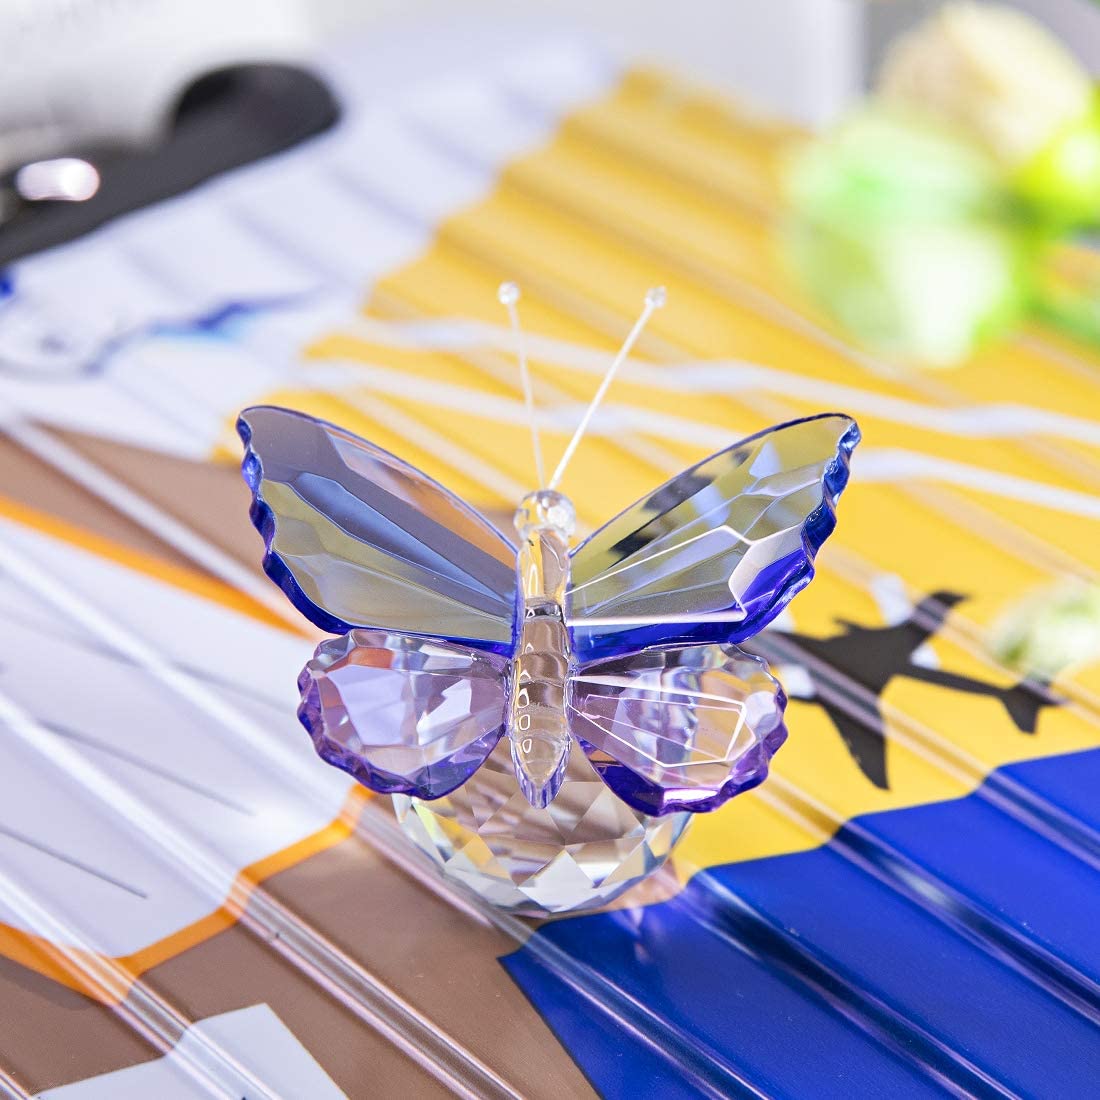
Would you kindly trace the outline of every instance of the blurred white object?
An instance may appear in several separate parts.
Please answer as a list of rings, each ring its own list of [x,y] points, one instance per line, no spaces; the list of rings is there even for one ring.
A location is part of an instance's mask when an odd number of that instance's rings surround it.
[[[15,188],[20,197],[28,201],[62,201],[81,202],[91,198],[98,190],[100,182],[99,174],[95,167],[87,161],[77,158],[67,157],[29,163],[20,168],[15,175]]]
[[[0,70],[0,171],[98,143],[137,145],[154,139],[169,121],[181,93],[198,75],[234,64],[269,61],[298,62],[312,53],[311,23],[300,0],[190,0],[185,5],[164,0],[124,0],[106,5],[98,0],[6,0],[0,6],[0,41],[4,48],[4,63]]]

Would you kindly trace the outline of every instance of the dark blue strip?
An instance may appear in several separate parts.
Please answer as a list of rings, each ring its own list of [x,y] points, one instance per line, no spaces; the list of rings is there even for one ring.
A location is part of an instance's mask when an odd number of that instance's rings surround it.
[[[1077,753],[1034,760],[1000,769],[998,774],[1017,782],[1052,802],[1081,824],[1100,835],[1100,751],[1090,750]]]
[[[1002,949],[1016,937],[1059,960],[1085,982],[1100,974],[1100,892],[1093,868],[974,794],[962,799],[857,818],[827,846],[808,852],[714,868],[697,876],[678,899],[643,910],[574,918],[545,925],[538,934],[586,963],[682,1029],[770,1095],[795,1097],[944,1095],[944,1090],[993,1095],[1003,1089],[1022,1096],[1093,1097],[1100,1079],[1100,1029],[1042,972]],[[689,1076],[644,1049],[630,1034],[577,1000],[525,948],[503,961],[595,1085],[605,1096],[699,1096]],[[1100,775],[1100,750],[1013,766],[1016,782],[1066,794]],[[917,882],[895,878],[897,867],[879,868],[861,855],[881,842],[948,891],[925,899]],[[979,912],[1001,939],[978,932],[955,909]]]

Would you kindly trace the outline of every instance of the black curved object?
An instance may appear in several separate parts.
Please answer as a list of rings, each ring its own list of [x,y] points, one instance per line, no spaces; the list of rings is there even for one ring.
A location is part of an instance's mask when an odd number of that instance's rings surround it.
[[[160,144],[145,149],[111,148],[60,150],[54,155],[77,155],[95,165],[102,179],[98,192],[86,202],[24,202],[6,222],[0,223],[0,265],[27,254],[79,237],[117,216],[183,192],[216,175],[286,149],[329,128],[339,117],[339,104],[317,75],[290,65],[264,63],[236,66],[204,74],[189,87],[179,99],[172,128]]]

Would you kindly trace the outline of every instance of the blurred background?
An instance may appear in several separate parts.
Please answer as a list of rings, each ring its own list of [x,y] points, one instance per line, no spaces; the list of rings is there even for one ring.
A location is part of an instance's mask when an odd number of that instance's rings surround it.
[[[765,4],[731,4],[713,0],[687,0],[681,3],[632,3],[620,0],[594,5],[570,0],[524,4],[522,16],[534,20],[566,22],[593,34],[610,47],[659,62],[725,90],[765,110],[810,123],[828,121],[868,87],[892,40],[943,5],[933,0],[778,0]],[[453,19],[454,5],[441,0],[435,3],[361,3],[354,0],[324,0],[309,7],[320,34],[330,34],[353,29],[393,26],[412,18]],[[1088,0],[1026,0],[1009,5],[1033,16],[1072,47],[1089,69],[1100,68],[1100,9]],[[474,1],[463,5],[464,16],[509,21],[518,18],[515,4]]]
[[[677,4],[528,4],[522,9],[472,1],[456,13],[451,4],[196,2],[183,14],[166,4],[28,3],[12,0],[0,12],[0,32],[13,60],[0,77],[0,259],[29,252],[299,140],[331,123],[339,109],[339,72],[353,74],[355,105],[425,81],[433,66],[452,67],[466,54],[506,52],[517,44],[572,33],[620,64],[652,65],[733,98],[743,112],[808,127],[818,141],[793,140],[773,157],[777,177],[775,246],[791,279],[826,315],[867,346],[925,366],[950,366],[1032,317],[1093,343],[1100,341],[1100,321],[1091,295],[1067,287],[1056,246],[1069,235],[1086,238],[1096,225],[1100,171],[1100,118],[1091,74],[1100,66],[1100,7],[1086,0],[1038,0],[1000,5],[879,0],[779,0],[769,5]],[[962,263],[964,295],[938,293]],[[322,57],[329,71],[305,87]]]

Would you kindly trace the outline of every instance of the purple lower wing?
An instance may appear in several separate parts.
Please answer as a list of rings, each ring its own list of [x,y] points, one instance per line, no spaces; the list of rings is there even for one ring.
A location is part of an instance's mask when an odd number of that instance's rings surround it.
[[[346,635],[323,642],[303,670],[298,681],[302,696],[298,714],[322,759],[347,772],[365,786],[382,794],[406,794],[425,799],[439,798],[461,785],[479,768],[503,735],[507,694],[508,659],[489,652],[479,652],[463,646],[378,631],[352,630]]]
[[[637,810],[655,816],[679,811],[704,812],[716,809],[733,796],[759,784],[766,777],[771,758],[787,737],[783,717],[786,700],[779,683],[770,675],[764,661],[733,646],[712,645],[647,650],[583,667],[570,682],[569,708],[570,728],[603,780],[619,798]]]

